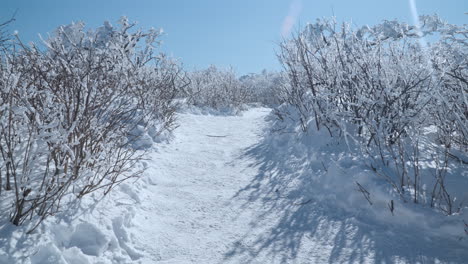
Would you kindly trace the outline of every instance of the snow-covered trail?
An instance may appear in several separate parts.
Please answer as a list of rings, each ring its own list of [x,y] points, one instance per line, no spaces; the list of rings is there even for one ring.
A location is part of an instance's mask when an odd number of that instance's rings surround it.
[[[145,255],[145,262],[150,263],[158,262],[165,263],[223,263],[226,254],[231,250],[237,240],[249,230],[249,223],[254,220],[256,206],[249,210],[243,210],[235,206],[238,201],[233,198],[239,190],[253,179],[257,172],[256,168],[250,167],[250,161],[240,158],[247,148],[258,142],[262,135],[265,123],[264,118],[271,109],[255,109],[244,113],[240,116],[218,116],[182,114],[179,119],[180,126],[175,132],[175,139],[152,155],[148,170],[149,184],[141,197],[141,209],[135,216],[133,230],[135,247]]]
[[[159,148],[150,157],[146,174],[138,184],[139,188],[123,188],[137,203],[131,209],[131,216],[122,218],[125,223],[114,223],[114,231],[121,241],[121,246],[136,263],[447,263],[464,263],[465,248],[452,241],[432,239],[409,226],[401,228],[371,220],[357,212],[353,214],[323,202],[310,186],[311,163],[304,162],[302,150],[277,142],[273,148],[262,140],[268,124],[265,118],[271,110],[264,108],[253,108],[238,116],[222,116],[181,114],[179,118],[180,127],[175,131],[174,139],[168,144],[158,144]],[[277,153],[277,149],[285,149],[284,153]]]
[[[319,157],[334,155],[337,147],[318,134],[312,134],[305,142],[284,130],[276,134],[265,134],[275,127],[265,119],[271,109],[253,108],[237,116],[198,115],[189,113],[179,115],[179,127],[170,143],[157,144],[157,149],[152,151],[146,164],[147,170],[139,180],[125,182],[103,199],[99,194],[78,201],[67,213],[48,219],[38,233],[29,237],[25,236],[25,229],[6,224],[0,227],[0,264],[20,263],[37,264],[138,263],[142,264],[163,263],[179,264],[190,263],[216,264],[231,263],[468,263],[468,237],[450,235],[438,236],[450,222],[449,218],[434,222],[426,221],[429,216],[414,206],[414,212],[399,208],[395,216],[386,210],[369,210],[366,203],[346,177],[360,172],[364,168],[344,158],[334,167],[326,167]]]

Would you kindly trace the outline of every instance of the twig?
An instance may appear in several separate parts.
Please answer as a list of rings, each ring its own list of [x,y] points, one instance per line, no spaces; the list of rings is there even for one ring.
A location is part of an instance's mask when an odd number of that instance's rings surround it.
[[[371,206],[372,204],[372,203],[370,199],[370,193],[360,184],[356,181],[357,186],[358,184],[359,190],[363,195],[369,203]]]
[[[468,161],[466,161],[459,157],[451,153],[447,152],[447,155],[452,158],[463,164],[468,165]]]
[[[391,210],[392,215],[394,215],[394,202],[392,199],[388,205],[390,212]]]

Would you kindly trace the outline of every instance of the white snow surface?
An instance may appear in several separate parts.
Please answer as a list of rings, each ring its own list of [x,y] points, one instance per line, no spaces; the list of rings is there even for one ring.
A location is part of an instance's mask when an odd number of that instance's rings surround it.
[[[159,143],[142,166],[146,166],[147,170],[140,180],[125,183],[102,199],[97,196],[88,197],[62,215],[49,218],[33,235],[24,235],[25,227],[12,227],[6,218],[0,219],[0,263],[188,263],[468,263],[468,238],[452,221],[458,223],[461,216],[450,219],[444,216],[432,216],[433,211],[396,207],[394,217],[385,209],[379,209],[377,191],[376,204],[370,207],[360,193],[355,190],[355,185],[342,182],[343,177],[356,177],[363,185],[370,183],[353,160],[342,158],[333,166],[328,160],[320,161],[320,153],[314,154],[309,151],[331,148],[320,135],[308,139],[314,148],[305,149],[296,144],[300,140],[287,134],[270,135],[269,108],[252,108],[238,115],[203,115],[186,112],[179,115],[180,126],[169,143]],[[316,175],[327,175],[325,181]]]

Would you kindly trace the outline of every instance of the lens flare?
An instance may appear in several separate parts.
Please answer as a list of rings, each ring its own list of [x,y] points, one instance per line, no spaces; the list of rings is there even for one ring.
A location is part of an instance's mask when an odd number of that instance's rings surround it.
[[[286,37],[290,34],[292,29],[298,18],[302,10],[302,0],[293,0],[289,8],[288,15],[284,18],[281,29],[281,35],[282,37]]]
[[[420,26],[419,16],[416,4],[416,0],[409,0],[410,9],[413,20],[413,22],[416,28],[417,33],[419,36],[419,42],[421,46],[422,49],[426,50],[427,46],[426,40],[424,38],[423,34],[421,30],[421,24]]]

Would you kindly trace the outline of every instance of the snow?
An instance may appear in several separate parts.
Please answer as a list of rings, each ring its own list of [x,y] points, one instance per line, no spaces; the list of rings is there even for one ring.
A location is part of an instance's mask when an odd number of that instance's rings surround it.
[[[67,211],[50,218],[33,234],[27,237],[23,234],[27,228],[11,226],[6,219],[1,219],[0,234],[0,263],[233,263],[465,263],[468,258],[467,238],[459,224],[465,215],[443,216],[429,209],[395,201],[395,216],[388,211],[387,202],[393,197],[387,185],[374,181],[359,159],[354,156],[344,154],[348,147],[341,143],[331,141],[325,133],[313,132],[299,136],[286,130],[270,133],[275,124],[269,108],[252,108],[236,115],[216,115],[186,112],[179,114],[178,121],[180,125],[175,131],[171,141],[158,143],[143,165],[147,170],[140,180],[123,183],[106,197],[92,195],[79,201]],[[355,180],[370,190],[373,206],[369,205],[357,188]]]
[[[73,234],[70,239],[69,247],[75,247],[80,249],[84,254],[93,256],[97,256],[101,255],[106,248],[108,243],[106,237],[98,228],[93,225],[89,223],[80,223],[76,228]]]

